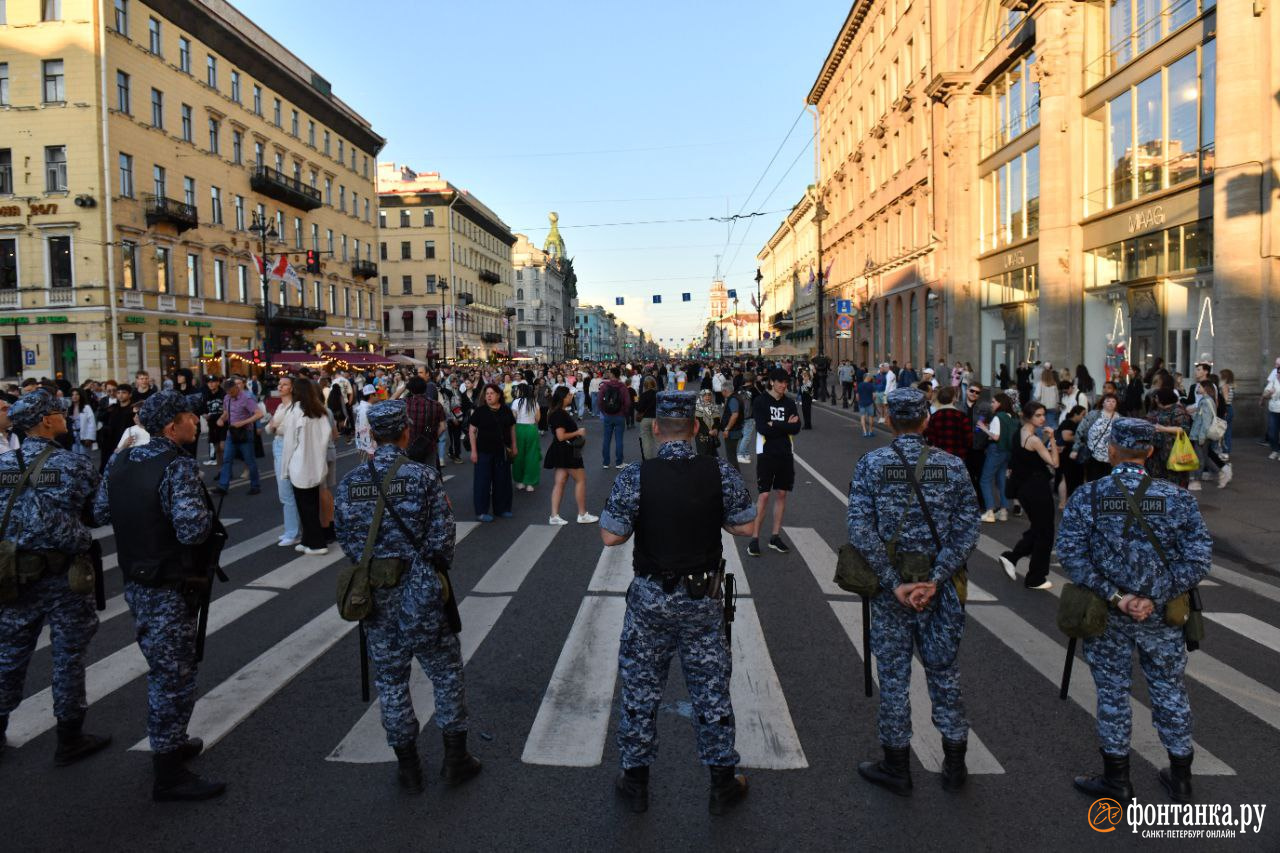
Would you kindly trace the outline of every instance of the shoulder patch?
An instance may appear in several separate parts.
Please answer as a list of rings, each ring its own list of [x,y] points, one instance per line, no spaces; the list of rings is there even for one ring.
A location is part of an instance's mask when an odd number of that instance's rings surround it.
[[[900,464],[885,465],[881,470],[881,482],[885,484],[909,484],[910,480],[907,466]],[[948,468],[944,465],[926,464],[920,478],[921,485],[933,485],[948,482]],[[914,474],[914,465],[910,472]]]
[[[346,498],[350,501],[372,501],[378,498],[378,485],[370,481],[351,481],[346,484],[347,488]],[[407,493],[408,479],[397,477],[390,482],[385,490],[388,499],[402,497]]]
[[[1100,515],[1127,515],[1129,511],[1129,502],[1124,496],[1108,495],[1099,495],[1098,500],[1098,511]],[[1167,514],[1166,498],[1162,496],[1155,496],[1147,495],[1139,500],[1139,509],[1144,516],[1163,516]]]
[[[37,487],[60,486],[62,482],[62,471],[55,469],[45,466],[36,477],[28,480],[28,485]],[[0,487],[13,488],[17,485],[22,476],[20,471],[14,470],[0,473]]]

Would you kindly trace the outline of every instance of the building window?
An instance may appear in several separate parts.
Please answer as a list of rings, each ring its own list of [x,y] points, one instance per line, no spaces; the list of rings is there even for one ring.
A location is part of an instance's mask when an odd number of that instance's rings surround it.
[[[1038,145],[995,169],[983,178],[983,216],[984,250],[991,250],[1038,235],[1040,174]]]
[[[332,179],[327,177],[326,176],[324,183],[324,203],[327,205],[332,206]]]
[[[166,294],[170,292],[170,250],[166,247],[156,247],[155,255],[156,271],[156,288],[158,293]]]
[[[1086,19],[1086,85],[1092,86],[1151,49],[1170,35],[1215,5],[1217,0],[1110,0],[1100,12]]]
[[[133,158],[131,154],[119,153],[119,173],[120,195],[126,198],[134,198],[134,189]]]
[[[243,135],[241,131],[232,130],[232,159],[234,164],[240,165],[243,161]]]
[[[128,0],[114,0],[114,22],[115,30],[120,34],[128,38]]]
[[[409,211],[403,209],[400,213],[400,223],[399,227],[405,228],[410,227],[411,223],[410,219],[411,215]]]
[[[254,161],[256,167],[261,168],[264,164],[264,148],[263,143],[259,141],[255,141],[254,148]]]
[[[195,179],[185,175],[183,179],[184,197],[184,202],[193,207],[197,204],[196,197],[196,186]]]
[[[42,0],[41,5],[41,18],[42,22],[62,21],[62,4],[61,0]]]
[[[326,156],[330,154],[330,132],[326,129],[323,133],[323,152]]]
[[[346,234],[340,236],[340,250],[341,260],[344,262],[348,261],[349,257],[348,252],[348,239]]]
[[[408,241],[402,241],[400,245],[400,260],[411,260],[411,243]]]
[[[293,222],[294,242],[295,248],[301,250],[303,247],[303,225],[301,217],[294,217]]]
[[[291,127],[290,131],[292,136],[297,137],[299,134],[299,123],[300,119],[298,110],[292,108],[291,113]]]
[[[318,225],[313,223],[310,227],[311,231],[311,248],[316,251],[319,251],[320,246]]]
[[[214,275],[214,297],[218,300],[225,301],[227,296],[226,289],[226,281],[225,270],[226,264],[225,260],[219,259],[214,259],[213,265]]]
[[[275,126],[279,128],[282,127],[282,104],[280,98],[273,98],[273,122]]]
[[[246,265],[242,264],[238,264],[236,269],[237,289],[237,293],[238,301],[242,303],[248,303],[248,270]]]
[[[200,276],[200,256],[188,253],[186,257],[187,275],[187,295],[190,297],[201,297]]]
[[[262,89],[260,85],[254,83],[253,88],[253,95],[252,110],[255,115],[262,116]]]
[[[218,88],[217,73],[217,57],[208,54],[207,59],[207,76],[206,81],[208,86],[216,90]]]
[[[1085,261],[1085,288],[1106,287],[1118,283],[1182,272],[1208,269],[1213,266],[1213,220],[1201,221],[1135,237],[1087,251]]]
[[[413,290],[412,283],[412,275],[402,275],[402,294],[412,294]]]
[[[326,251],[331,254],[332,254],[334,247],[333,231],[330,229],[326,229]]]
[[[67,157],[66,146],[45,146],[46,192],[65,192],[68,186],[67,181]]]
[[[241,78],[241,73],[237,70],[233,69],[230,73],[230,97],[233,102],[240,104],[242,99]]]
[[[235,214],[235,226],[236,230],[241,231],[245,230],[245,210],[244,197],[237,195],[234,202]]]
[[[137,279],[137,245],[136,241],[122,240],[121,245],[122,273],[122,289],[132,290],[137,289],[138,284]]]
[[[9,67],[7,62],[5,63],[0,63],[0,106],[4,106],[9,104]]]
[[[339,185],[339,208],[341,212],[346,213],[346,189],[344,185]]]
[[[119,112],[126,114],[131,114],[130,80],[130,76],[123,72],[117,71],[117,108]]]
[[[211,222],[215,225],[223,225],[222,199],[220,188],[216,186],[211,186]]]
[[[385,242],[381,242],[379,247],[380,259],[382,261],[388,260],[387,244]]]
[[[64,103],[66,99],[64,71],[64,62],[60,59],[43,61],[42,65],[43,71],[43,99],[45,103]]]
[[[181,119],[181,137],[185,142],[193,142],[192,111],[192,107],[186,104],[182,104],[180,109]]]
[[[181,71],[188,74],[191,73],[191,41],[185,37],[180,37],[179,42],[179,66]]]
[[[47,241],[49,260],[49,283],[52,288],[68,288],[73,286],[73,264],[71,240],[71,236],[50,236]]]
[[[166,169],[158,165],[153,165],[153,194],[159,198],[163,198],[167,196],[167,184]]]
[[[284,175],[284,160],[282,152],[278,151],[274,153],[274,170],[280,175]]]
[[[436,293],[437,283],[437,277],[433,274],[428,274],[426,277],[426,291],[428,294],[432,294]]]
[[[153,127],[164,130],[164,95],[159,89],[151,88],[151,121]]]
[[[337,141],[337,154],[336,158],[339,163],[342,163],[344,159],[344,140],[340,138]]]
[[[423,223],[424,227],[434,227],[434,212],[429,210],[423,212]]]
[[[329,313],[337,315],[337,290],[336,285],[331,284],[329,287],[329,306],[330,304]]]
[[[519,330],[516,335],[517,339],[517,347],[527,347],[527,333],[523,330]]]
[[[0,149],[0,195],[9,195],[13,193],[12,163],[12,153],[10,148]]]
[[[388,276],[383,275],[385,276],[381,276],[381,291],[384,296],[390,295],[389,287],[389,283]]]
[[[208,124],[209,140],[209,144],[208,148],[209,152],[216,155],[220,153],[220,122],[216,119],[210,118]]]
[[[425,242],[424,247],[425,258],[429,260],[435,259],[436,255],[435,248],[435,243],[432,239]]]
[[[308,144],[314,149],[316,142],[316,126],[314,120],[308,120]]]
[[[1039,124],[1040,83],[1032,77],[1032,69],[1035,63],[1035,53],[1030,53],[1017,61],[991,84],[987,94],[990,128],[984,135],[985,139],[984,155],[992,152]]]

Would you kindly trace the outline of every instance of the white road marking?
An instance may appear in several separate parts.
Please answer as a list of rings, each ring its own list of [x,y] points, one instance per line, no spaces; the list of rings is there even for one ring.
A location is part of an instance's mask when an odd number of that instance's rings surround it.
[[[277,527],[250,540],[224,549],[221,562],[228,565],[246,554],[256,552],[266,545],[278,540],[283,531],[283,527]],[[103,557],[103,573],[118,568],[119,552],[114,552]],[[224,527],[230,527],[240,522],[242,519],[227,519],[223,521]]]
[[[1280,652],[1280,628],[1243,613],[1220,613],[1204,612],[1204,617],[1264,646],[1272,651]]]
[[[498,594],[515,594],[532,568],[562,528],[558,526],[529,525],[475,586],[472,592]]]
[[[115,535],[113,526],[109,524],[90,529],[94,540],[101,540]],[[239,518],[226,518],[222,519],[224,526],[229,527],[241,521]]]
[[[1249,591],[1275,602],[1280,603],[1280,587],[1243,573],[1213,564],[1211,571],[1213,577],[1220,581]]]
[[[290,589],[313,576],[319,571],[345,559],[342,550],[335,545],[330,547],[326,555],[302,555],[247,584],[246,587],[285,590]]]
[[[836,498],[847,505],[848,503],[848,496],[847,492],[842,492],[837,488],[814,468],[797,454],[793,454],[794,460],[813,476],[816,481],[823,486]]]
[[[588,587],[588,592],[605,593],[625,593],[634,577],[632,563],[634,552],[634,536],[621,545],[603,548],[594,573]]]

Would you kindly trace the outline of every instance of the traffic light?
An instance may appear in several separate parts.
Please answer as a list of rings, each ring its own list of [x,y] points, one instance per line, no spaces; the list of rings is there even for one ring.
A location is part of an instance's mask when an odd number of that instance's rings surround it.
[[[262,362],[261,355],[261,351],[256,348],[252,350],[252,360],[255,365],[260,365]]]
[[[320,263],[320,256],[318,251],[314,250],[306,250],[306,257],[305,268],[308,273],[318,274],[321,272]]]

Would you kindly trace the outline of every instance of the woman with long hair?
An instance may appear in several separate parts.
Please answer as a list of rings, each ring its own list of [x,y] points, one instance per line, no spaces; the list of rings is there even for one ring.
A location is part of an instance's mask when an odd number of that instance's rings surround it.
[[[1084,364],[1078,364],[1075,370],[1075,374],[1074,383],[1077,391],[1084,394],[1091,399],[1096,390],[1096,385],[1095,381]]]
[[[643,379],[641,392],[636,403],[636,421],[639,432],[642,459],[656,458],[657,453],[657,444],[652,432],[653,421],[656,415],[656,399],[658,383],[654,376],[648,375]]]
[[[1016,564],[1024,557],[1030,557],[1030,566],[1023,584],[1030,589],[1049,590],[1053,585],[1047,578],[1054,538],[1054,519],[1053,478],[1059,461],[1056,441],[1046,423],[1046,407],[1041,401],[1030,401],[1022,406],[1021,425],[1011,459],[1012,479],[1016,497],[1030,523],[1013,549],[1001,553],[998,559],[1009,580],[1016,580]]]
[[[281,470],[293,489],[301,526],[301,543],[295,546],[295,550],[308,555],[323,555],[328,553],[320,512],[320,487],[324,483],[327,471],[327,449],[331,433],[330,422],[317,386],[309,379],[299,377],[293,380],[292,392],[295,404],[283,420],[284,443]]]
[[[1193,420],[1184,407],[1180,405],[1176,393],[1170,388],[1159,387],[1156,391],[1146,419],[1155,425],[1154,450],[1145,467],[1148,474],[1154,479],[1168,480],[1183,488],[1189,488],[1190,474],[1184,471],[1169,471],[1168,463],[1174,441],[1179,433],[1189,431]]]
[[[1113,394],[1104,394],[1099,400],[1093,418],[1085,417],[1077,434],[1075,452],[1085,459],[1085,482],[1093,482],[1110,473],[1111,467],[1108,455],[1109,435],[1115,420],[1118,416],[1118,398]]]
[[[1219,412],[1219,396],[1216,387],[1212,381],[1207,379],[1199,383],[1199,395],[1194,406],[1188,406],[1188,412],[1193,414],[1193,422],[1189,436],[1196,447],[1200,462],[1200,467],[1189,485],[1189,490],[1198,490],[1200,486],[1199,480],[1209,478],[1209,463],[1212,463],[1217,472],[1218,489],[1225,488],[1232,478],[1232,469],[1230,463],[1220,457],[1216,452],[1213,441],[1208,438],[1208,432]]]
[[[272,454],[277,484],[277,495],[283,512],[284,530],[277,544],[281,547],[293,547],[301,543],[301,523],[292,485],[284,474],[282,467],[285,441],[284,428],[285,420],[296,405],[293,398],[293,378],[286,375],[278,380],[277,386],[280,402],[265,428],[266,433],[273,437]]]
[[[1040,372],[1040,378],[1034,392],[1033,399],[1043,404],[1045,409],[1045,425],[1051,430],[1057,427],[1060,413],[1059,408],[1061,398],[1058,386],[1058,377],[1051,368],[1045,367]]]
[[[1225,461],[1229,461],[1232,444],[1232,430],[1234,413],[1235,378],[1232,370],[1225,368],[1219,372],[1220,379],[1219,386],[1220,399],[1226,410],[1222,416],[1228,425],[1220,444],[1221,450],[1221,458]]]
[[[1007,392],[1000,392],[994,395],[992,413],[989,421],[978,420],[978,427],[986,433],[990,440],[985,451],[985,458],[980,480],[982,495],[986,509],[980,519],[984,522],[990,523],[1008,520],[1008,503],[1005,494],[1005,483],[1011,451],[1015,444],[1014,432],[1018,428],[1010,412],[1015,406]]]
[[[92,401],[92,394],[86,388],[72,388],[70,397],[71,401],[66,418],[70,430],[73,452],[87,457],[90,453],[97,437],[96,422],[96,415]]]
[[[1083,405],[1075,405],[1064,414],[1055,432],[1055,437],[1060,462],[1055,479],[1055,489],[1061,484],[1064,490],[1063,502],[1083,483],[1084,475],[1083,467],[1070,458],[1077,436],[1077,432],[1080,422],[1088,411]]]
[[[511,407],[515,420],[515,429],[517,452],[512,464],[512,476],[517,490],[533,492],[539,483],[542,457],[538,424],[542,416],[541,410],[536,400],[536,390],[526,381],[513,385],[514,400]]]
[[[548,418],[548,425],[553,437],[547,451],[543,467],[554,472],[555,479],[551,497],[551,515],[548,523],[554,526],[569,524],[558,514],[566,483],[571,476],[574,481],[574,494],[578,509],[577,521],[581,524],[595,523],[599,518],[586,511],[586,480],[581,453],[585,442],[586,428],[578,426],[570,411],[574,404],[574,393],[567,385],[556,388],[552,398],[552,410]]]
[[[481,401],[472,413],[468,430],[471,448],[470,457],[473,464],[473,502],[476,515],[481,522],[493,522],[495,517],[512,518],[512,486],[511,461],[517,454],[514,416],[504,401],[504,395],[500,386],[492,382],[479,387]]]

